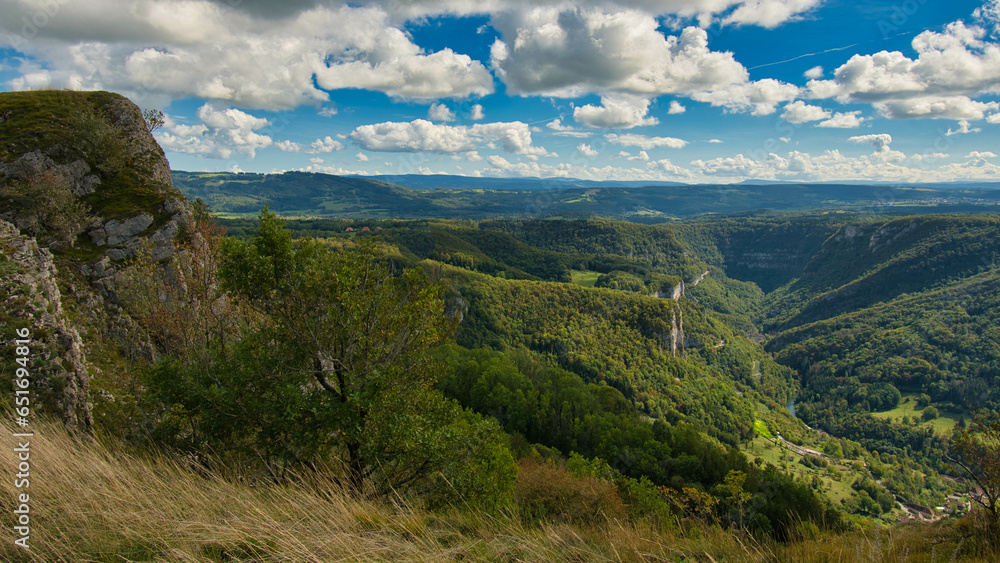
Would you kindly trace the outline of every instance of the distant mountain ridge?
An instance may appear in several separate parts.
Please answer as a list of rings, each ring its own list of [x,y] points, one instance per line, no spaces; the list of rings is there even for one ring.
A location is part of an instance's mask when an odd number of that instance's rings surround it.
[[[604,217],[651,223],[705,214],[729,214],[760,210],[793,211],[812,209],[843,209],[884,213],[925,213],[935,211],[982,212],[1000,209],[1000,188],[961,186],[945,188],[843,184],[732,184],[702,185],[592,182],[583,180],[478,178],[449,176],[382,176],[375,178],[296,172],[277,174],[231,173],[203,173],[172,171],[175,186],[191,199],[201,198],[214,213],[253,214],[266,205],[282,215],[340,218],[451,219],[482,219],[502,217]],[[411,185],[398,185],[394,179]]]
[[[686,183],[665,181],[600,181],[570,178],[554,178],[520,177],[515,178],[483,177],[437,174],[404,174],[402,175],[384,175],[374,176],[352,175],[347,176],[388,182],[414,189],[453,188],[478,189],[529,190],[588,188],[667,186],[667,187],[691,185]]]

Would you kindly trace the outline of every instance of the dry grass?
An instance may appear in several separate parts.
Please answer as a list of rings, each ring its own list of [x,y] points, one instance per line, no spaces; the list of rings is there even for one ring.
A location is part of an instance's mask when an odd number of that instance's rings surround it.
[[[14,488],[13,426],[6,420],[0,424],[6,437],[0,468],[3,505],[0,520],[0,560],[69,563],[147,561],[193,562],[472,561],[933,561],[963,560],[953,541],[931,544],[923,529],[903,527],[875,534],[834,536],[788,545],[755,543],[752,538],[702,524],[681,522],[682,531],[662,531],[613,519],[594,524],[527,524],[516,516],[487,514],[460,509],[437,513],[356,498],[340,490],[333,482],[320,480],[303,486],[249,485],[198,472],[174,460],[158,457],[139,458],[124,453],[122,448],[92,441],[77,442],[57,424],[36,424],[31,442],[31,550],[14,546],[13,499],[22,491]],[[941,538],[958,538],[962,534],[942,528]]]

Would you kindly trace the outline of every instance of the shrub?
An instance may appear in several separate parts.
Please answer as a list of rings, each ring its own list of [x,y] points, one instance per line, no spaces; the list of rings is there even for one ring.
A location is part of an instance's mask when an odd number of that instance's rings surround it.
[[[519,506],[527,518],[534,520],[552,520],[566,522],[601,522],[607,519],[619,519],[625,517],[625,507],[613,484],[590,476],[575,477],[567,471],[549,463],[540,463],[531,459],[522,459],[519,463],[520,468],[515,486],[515,497]]]
[[[67,178],[53,172],[44,172],[21,179],[0,183],[0,215],[9,219],[23,232],[36,238],[40,244],[48,245],[54,243],[71,247],[77,238],[88,226],[94,218],[89,207],[74,194]]]

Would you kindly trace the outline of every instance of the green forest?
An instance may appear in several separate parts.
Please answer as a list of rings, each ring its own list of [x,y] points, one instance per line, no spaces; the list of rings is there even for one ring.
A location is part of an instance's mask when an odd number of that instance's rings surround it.
[[[828,508],[797,508],[835,527],[879,516],[890,521],[906,514],[905,506],[938,506],[963,488],[953,479],[963,472],[952,460],[953,438],[969,428],[977,412],[996,411],[991,382],[996,373],[995,252],[998,230],[995,216],[948,215],[893,217],[816,212],[709,218],[657,225],[598,220],[376,221],[290,220],[287,227],[298,237],[318,237],[332,245],[386,245],[398,267],[418,267],[444,287],[445,309],[460,319],[454,343],[440,353],[450,367],[438,387],[450,398],[501,423],[521,457],[533,443],[536,452],[599,459],[623,479],[648,479],[655,486],[714,491],[732,470],[756,481],[767,466],[752,444],[773,427],[808,451],[799,464],[814,471],[801,477],[805,495]],[[709,460],[676,443],[678,429],[691,433],[728,462]],[[832,504],[822,478],[832,474],[849,485],[847,496]],[[632,436],[633,422],[610,422],[616,408],[653,425]],[[234,237],[253,236],[253,221],[224,219]],[[906,403],[920,409],[916,415],[893,418],[893,411]],[[593,272],[590,284],[572,283],[577,272]],[[571,394],[565,398],[543,392],[562,386]],[[741,515],[760,525],[764,518],[749,512]]]

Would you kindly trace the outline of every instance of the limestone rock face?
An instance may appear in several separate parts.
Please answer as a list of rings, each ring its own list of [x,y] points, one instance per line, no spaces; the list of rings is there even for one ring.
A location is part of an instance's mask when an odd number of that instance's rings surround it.
[[[148,244],[155,259],[166,260],[173,254],[173,240],[193,223],[191,204],[173,187],[168,160],[147,127],[140,108],[124,97],[106,92],[43,92],[0,93],[0,114],[5,116],[3,126],[10,131],[34,127],[41,121],[51,121],[52,126],[43,130],[25,130],[23,135],[0,136],[0,185],[41,176],[67,187],[86,205],[95,218],[78,240],[96,246],[90,257],[78,261],[80,270],[105,297],[113,297],[110,276],[114,274],[114,264],[129,258]],[[30,146],[23,142],[26,137],[32,139]],[[0,213],[0,218],[15,220]]]
[[[100,184],[100,177],[96,174],[92,174],[90,165],[83,159],[77,159],[65,164],[58,164],[40,150],[36,149],[23,155],[13,162],[7,163],[0,162],[0,178],[6,178],[20,180],[44,173],[52,173],[70,185],[72,190],[76,195],[81,196],[93,193]]]
[[[53,410],[60,414],[67,425],[86,433],[92,430],[91,404],[89,400],[89,385],[91,376],[80,334],[67,319],[56,279],[57,273],[52,254],[48,249],[40,248],[34,239],[22,236],[14,225],[0,219],[0,266],[4,273],[0,281],[0,294],[3,324],[27,325],[30,331],[30,361],[29,370],[33,384],[32,410]]]
[[[176,242],[193,224],[192,206],[172,184],[169,162],[151,134],[139,108],[123,96],[106,92],[37,91],[29,92],[0,92],[0,275],[0,327],[26,327],[30,329],[33,387],[32,409],[60,415],[68,426],[90,433],[93,419],[90,392],[91,375],[98,369],[88,362],[83,338],[99,330],[101,338],[90,343],[92,356],[99,357],[108,341],[122,341],[122,352],[130,356],[155,359],[140,329],[117,307],[114,281],[121,262],[147,248],[156,260],[171,260]],[[0,341],[0,349],[11,344]]]
[[[153,217],[148,214],[144,213],[127,219],[121,220],[113,219],[108,221],[100,227],[89,232],[94,244],[101,245],[119,246],[147,228],[153,223]]]
[[[686,345],[686,341],[683,329],[683,319],[681,307],[675,304],[672,312],[671,325],[671,334],[670,338],[671,344],[671,353],[675,358],[678,354],[683,355]]]

